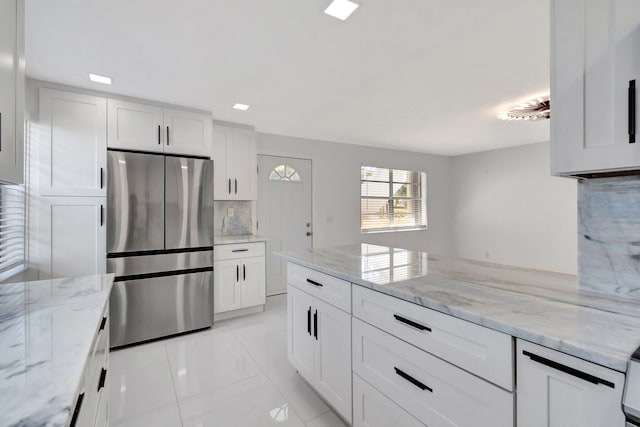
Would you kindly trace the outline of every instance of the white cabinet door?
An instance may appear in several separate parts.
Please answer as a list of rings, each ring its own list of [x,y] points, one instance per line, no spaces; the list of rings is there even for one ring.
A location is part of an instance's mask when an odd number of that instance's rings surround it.
[[[561,426],[566,427],[583,427],[624,426],[624,417],[621,408],[622,390],[624,382],[624,374],[533,344],[518,340],[517,347],[517,427]]]
[[[257,200],[257,158],[255,136],[255,131],[247,129],[233,128],[233,145],[230,151],[230,163],[233,174],[233,191],[232,195],[234,199],[243,200]]]
[[[253,130],[220,125],[213,125],[213,144],[212,157],[214,161],[214,199],[219,200],[257,200],[257,160],[255,134]]]
[[[361,379],[358,375],[353,374],[353,385],[354,391],[353,396],[353,427],[387,427],[391,426],[414,427],[424,427],[424,425],[385,396],[365,381]]]
[[[170,109],[164,109],[164,123],[165,141],[164,152],[169,153],[209,157],[211,155],[212,137],[212,117],[208,114]]]
[[[239,270],[239,265],[238,260],[233,259],[231,260],[216,261],[214,267],[214,313],[220,313],[240,308],[240,292],[237,288],[240,286],[238,278]]]
[[[310,295],[291,286],[288,286],[287,301],[288,299],[287,312],[287,353],[289,362],[295,367],[299,374],[309,382],[313,384],[314,372],[314,350],[313,323],[312,314],[314,303],[314,298]]]
[[[156,106],[135,103],[114,99],[108,99],[108,148],[116,148],[155,152],[164,152],[165,132],[163,124],[163,109]]]
[[[241,279],[240,283],[241,295],[241,304],[243,308],[248,307],[266,304],[265,262],[265,258],[262,256],[243,259],[239,259],[238,262],[241,266]]]
[[[24,104],[24,0],[1,0],[0,5],[0,59],[0,112],[0,182],[23,183],[23,148],[24,126],[23,118]]]
[[[315,345],[314,368],[314,388],[347,420],[352,420],[351,351],[351,316],[344,312],[316,298],[314,302],[314,337]]]
[[[43,88],[40,91],[40,124],[37,150],[39,154],[39,191],[41,195],[54,196],[106,196],[106,163],[107,115],[105,98]]]
[[[552,5],[551,98],[552,102],[551,130],[552,152],[552,173],[566,175],[629,169],[637,169],[640,165],[640,141],[636,135],[636,143],[630,143],[629,132],[629,83],[636,79],[636,87],[640,81],[640,57],[636,54],[640,41],[640,10],[637,0],[553,0]],[[637,130],[638,120],[637,114],[634,123]]]
[[[231,148],[232,142],[233,132],[232,128],[227,126],[215,125],[213,128],[213,139],[212,158],[214,162],[214,200],[232,200],[232,181],[228,153]]]
[[[75,277],[87,275],[104,274],[106,270],[106,198],[81,197],[41,197],[39,205],[41,211],[39,217],[39,244],[41,279],[54,278]]]

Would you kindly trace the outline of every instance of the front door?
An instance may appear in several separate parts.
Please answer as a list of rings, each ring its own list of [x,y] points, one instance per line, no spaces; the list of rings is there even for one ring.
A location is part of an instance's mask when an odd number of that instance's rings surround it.
[[[276,251],[286,250],[310,249],[312,245],[312,224],[311,220],[312,204],[311,160],[283,157],[258,155],[258,190],[259,194],[257,206],[258,214],[258,234],[266,239],[266,257],[267,295],[286,293],[286,262],[272,254]]]

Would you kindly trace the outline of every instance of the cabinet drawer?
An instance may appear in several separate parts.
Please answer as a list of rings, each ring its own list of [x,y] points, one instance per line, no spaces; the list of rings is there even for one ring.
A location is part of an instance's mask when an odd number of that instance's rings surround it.
[[[222,260],[243,258],[263,256],[265,255],[265,246],[263,242],[257,243],[236,244],[220,245],[215,245],[214,252],[214,261]]]
[[[359,320],[354,318],[352,323],[353,345],[353,369],[355,373],[423,423],[430,426],[490,426],[494,427],[513,426],[514,414],[514,398],[513,394],[489,383]]]
[[[353,378],[354,397],[353,408],[353,427],[387,427],[392,426],[415,427],[424,427],[424,425],[369,384],[354,373]]]
[[[353,286],[353,315],[403,340],[508,390],[513,391],[514,380],[513,351],[513,340],[511,336],[411,303],[359,286]]]
[[[292,263],[288,263],[287,271],[288,283],[346,312],[351,313],[351,286],[350,282],[304,267]]]

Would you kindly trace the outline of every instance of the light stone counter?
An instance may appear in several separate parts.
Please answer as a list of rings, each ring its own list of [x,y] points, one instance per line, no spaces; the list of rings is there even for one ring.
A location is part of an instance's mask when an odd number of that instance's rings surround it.
[[[98,331],[103,311],[108,301],[114,275],[98,275],[69,279],[62,279],[6,284],[0,286],[0,426],[62,426],[69,422],[74,398],[80,385],[84,367],[90,353],[92,343]]]
[[[248,243],[265,242],[267,239],[254,235],[230,235],[228,236],[214,236],[214,245],[231,244],[239,244]]]
[[[535,343],[623,372],[630,356],[640,344],[640,301],[591,292],[578,290],[576,276],[534,270],[488,263],[437,256],[420,252],[374,245],[362,244],[323,249],[304,250],[277,254],[290,261],[383,293],[414,303]]]

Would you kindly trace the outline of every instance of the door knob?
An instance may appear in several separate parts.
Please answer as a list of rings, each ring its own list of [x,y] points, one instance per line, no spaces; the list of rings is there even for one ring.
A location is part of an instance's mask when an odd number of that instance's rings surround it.
[[[306,232],[306,236],[311,236],[312,234],[312,232]]]

